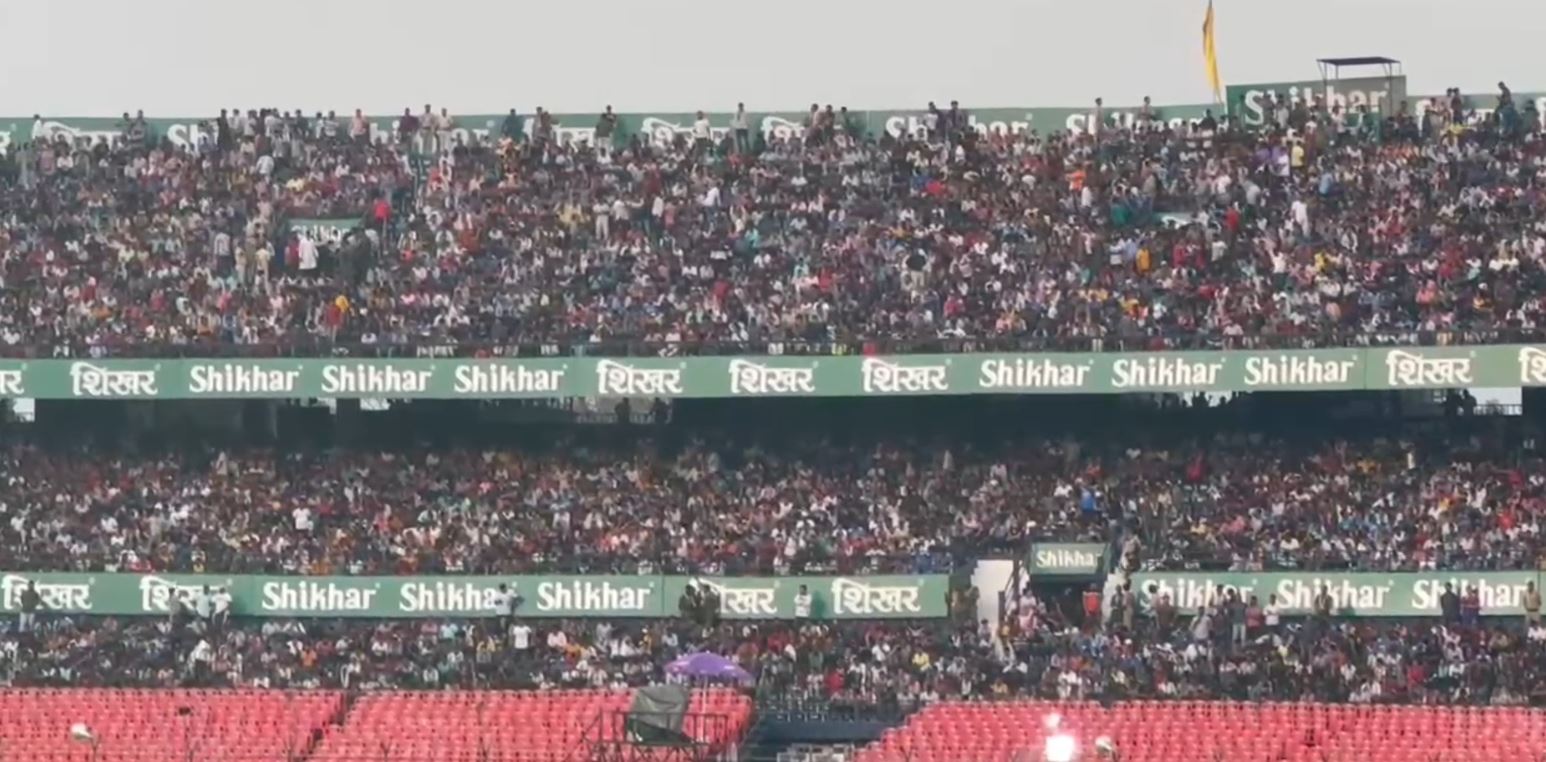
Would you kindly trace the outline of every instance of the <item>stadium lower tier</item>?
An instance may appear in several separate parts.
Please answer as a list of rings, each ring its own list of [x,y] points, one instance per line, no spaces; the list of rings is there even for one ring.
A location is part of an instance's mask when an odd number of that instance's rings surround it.
[[[903,711],[943,701],[992,699],[1312,701],[1355,704],[1546,705],[1546,627],[1513,617],[1490,617],[1479,621],[1295,619],[1275,625],[1215,626],[1213,616],[1170,624],[1146,617],[1132,623],[1080,622],[1029,598],[1033,612],[1002,628],[997,639],[982,623],[914,620],[825,622],[727,621],[711,625],[681,620],[517,620],[502,636],[494,621],[238,620],[222,627],[152,618],[124,620],[62,617],[40,621],[30,633],[0,633],[0,684],[36,688],[206,688],[385,691],[631,689],[663,682],[669,662],[700,651],[724,655],[744,670],[762,697]]]
[[[259,691],[11,689],[0,692],[0,742],[10,762],[144,762],[169,759],[344,762],[348,760],[460,762],[464,761],[545,762],[589,758],[627,744],[620,721],[632,699],[631,691],[614,691],[371,693]],[[1113,749],[1124,762],[1343,762],[1430,762],[1434,760],[1533,761],[1546,746],[1546,711],[1522,708],[1333,705],[1320,703],[1132,702],[1104,706],[1090,702],[1013,701],[1009,702],[941,702],[922,709],[857,754],[855,762],[1025,762],[1042,759],[1050,738],[1062,735],[1083,760],[1100,758],[1097,746]],[[751,698],[726,689],[694,690],[683,730],[694,742],[691,753],[673,759],[732,759],[755,721]],[[626,759],[667,758],[667,751],[634,751]]]
[[[7,762],[143,762],[172,759],[257,762],[311,760],[396,762],[410,760],[541,762],[589,758],[590,752],[623,741],[623,717],[633,697],[630,691],[380,693],[349,696],[342,692],[62,689],[0,691],[0,744]],[[751,699],[728,690],[694,690],[682,728],[696,755],[717,755],[733,748],[745,734],[752,718]]]

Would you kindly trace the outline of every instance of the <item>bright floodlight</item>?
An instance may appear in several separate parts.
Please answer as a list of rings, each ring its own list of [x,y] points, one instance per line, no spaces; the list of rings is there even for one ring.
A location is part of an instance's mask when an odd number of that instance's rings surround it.
[[[70,736],[72,740],[81,743],[90,744],[95,742],[95,738],[93,733],[85,723],[77,722],[70,727]]]
[[[1047,738],[1045,744],[1045,762],[1073,762],[1077,754],[1077,741],[1072,735],[1064,733],[1057,733]]]

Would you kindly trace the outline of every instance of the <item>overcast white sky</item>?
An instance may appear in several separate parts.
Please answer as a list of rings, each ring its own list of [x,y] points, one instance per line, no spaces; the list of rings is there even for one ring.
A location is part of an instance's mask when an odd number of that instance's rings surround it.
[[[7,45],[0,59],[0,115],[109,116],[140,107],[152,116],[199,116],[233,105],[395,112],[427,102],[464,114],[543,106],[556,112],[591,112],[607,102],[624,111],[730,110],[741,99],[753,110],[799,110],[814,100],[863,108],[908,108],[957,97],[968,107],[1081,105],[1102,94],[1109,104],[1131,104],[1148,94],[1158,103],[1203,102],[1209,99],[1200,61],[1200,28],[1207,0],[763,0],[587,0],[556,2],[521,0],[258,0],[0,0],[0,27]],[[1541,0],[1215,0],[1221,72],[1227,84],[1315,78],[1315,57],[1386,54],[1406,63],[1410,93],[1428,94],[1452,85],[1486,93],[1501,78],[1520,91],[1546,89],[1539,45],[1546,36],[1546,3]]]

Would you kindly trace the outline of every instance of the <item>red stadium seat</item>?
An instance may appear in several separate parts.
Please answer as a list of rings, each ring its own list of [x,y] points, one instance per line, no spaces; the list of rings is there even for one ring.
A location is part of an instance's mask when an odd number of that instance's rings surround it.
[[[1379,762],[1430,762],[1434,759],[1536,760],[1546,746],[1546,712],[1515,708],[1376,707],[1304,704],[1257,704],[1226,702],[1135,702],[1104,708],[1092,703],[1021,701],[989,704],[941,703],[924,709],[859,752],[856,762],[921,762],[928,759],[965,759],[1013,762],[1039,761],[1046,735],[1044,717],[1057,712],[1063,719],[1062,728],[1087,748],[1100,735],[1110,736],[1128,762],[1191,762],[1198,759],[1232,762],[1323,762],[1328,759]]]
[[[7,762],[115,762],[122,760],[243,758],[258,762],[287,760],[310,753],[320,730],[343,714],[343,694],[270,691],[120,690],[20,690],[0,691],[0,747]],[[71,726],[83,723],[95,738],[95,748],[71,737]]]
[[[544,762],[576,758],[587,742],[621,733],[620,724],[596,721],[630,705],[632,693],[605,691],[385,693],[364,695],[350,704],[337,692],[230,691],[52,690],[0,690],[0,758],[7,762],[165,762],[169,760],[276,762],[305,759],[321,762]],[[683,728],[714,748],[729,749],[737,745],[751,725],[751,699],[726,690],[695,691],[690,712],[725,717],[723,722],[688,724]],[[71,725],[84,723],[96,738],[96,747],[71,738]]]
[[[582,758],[587,743],[615,738],[622,726],[603,718],[630,707],[633,693],[623,691],[479,692],[461,692],[369,694],[356,701],[342,724],[324,737],[312,758],[318,762],[342,762],[361,759],[393,761],[402,760],[537,762]],[[726,690],[695,691],[691,712],[726,716],[726,724],[687,725],[684,730],[700,732],[698,740],[725,749],[739,742],[751,723],[751,701],[746,697]],[[700,737],[713,732],[718,737]]]

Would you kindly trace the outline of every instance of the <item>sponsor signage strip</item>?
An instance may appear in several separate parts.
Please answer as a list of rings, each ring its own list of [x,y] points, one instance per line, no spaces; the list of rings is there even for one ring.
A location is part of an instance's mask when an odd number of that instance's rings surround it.
[[[1104,571],[1103,562],[1107,547],[1104,543],[1073,543],[1039,542],[1032,545],[1028,566],[1030,573],[1034,576],[1096,576]]]
[[[947,615],[947,575],[896,575],[776,577],[697,577],[652,575],[371,576],[287,576],[105,573],[42,573],[10,572],[0,574],[0,602],[7,613],[19,610],[22,592],[33,582],[48,612],[124,616],[170,614],[177,599],[192,601],[206,587],[230,590],[233,615],[263,617],[349,617],[394,618],[494,615],[497,587],[503,583],[525,600],[516,614],[529,617],[669,617],[679,615],[678,603],[689,582],[712,587],[720,594],[722,617],[736,619],[794,619],[794,602],[803,584],[811,597],[811,617],[827,619],[931,618]]]
[[[1304,391],[1546,386],[1546,346],[1497,345],[1464,347],[1246,351],[759,357],[458,359],[118,360],[0,360],[0,396],[51,399],[383,398],[700,397],[859,396],[970,394],[1056,394],[1201,391]]]
[[[1447,101],[1447,96],[1406,94],[1406,77],[1370,77],[1327,82],[1321,80],[1237,85],[1226,88],[1227,110],[1248,127],[1268,123],[1273,96],[1291,103],[1318,96],[1350,113],[1360,106],[1387,113],[1405,98],[1419,117],[1428,101]],[[968,126],[984,134],[1013,134],[1065,132],[1084,134],[1100,128],[1133,126],[1142,116],[1142,106],[1106,106],[1098,111],[1091,105],[1071,107],[1028,107],[969,109]],[[598,135],[600,113],[552,114],[550,138],[562,142],[608,142],[621,147],[634,140],[661,145],[680,139],[691,139],[695,113],[618,113],[609,142]],[[0,116],[0,152],[20,143],[61,138],[73,141],[107,142],[123,136],[126,125],[122,119],[94,117],[33,118]],[[867,135],[899,137],[921,133],[932,121],[925,110],[847,111],[845,127]],[[214,117],[178,117],[146,120],[150,135],[186,148],[214,141]],[[745,121],[750,138],[770,141],[802,137],[810,115],[804,112],[752,112]],[[495,141],[507,134],[506,114],[455,115],[449,142]],[[1151,105],[1148,117],[1176,128],[1199,121],[1215,104]],[[398,117],[376,116],[367,118],[371,140],[396,140]],[[731,135],[738,121],[732,112],[706,113],[716,140]],[[1481,115],[1489,113],[1497,97],[1492,93],[1464,94],[1467,105]],[[1537,118],[1546,119],[1546,92],[1514,92],[1515,101],[1536,103]],[[530,113],[518,116],[515,133],[528,140],[539,133],[538,120]],[[347,137],[351,120],[347,111],[338,118],[338,135]],[[421,150],[438,138],[424,132],[411,140]],[[320,130],[314,119],[309,118],[309,129]]]
[[[1141,107],[1105,107],[1099,111],[1086,107],[991,108],[969,110],[968,126],[984,134],[1013,134],[1065,132],[1088,133],[1098,123],[1108,127],[1131,126],[1140,118]],[[664,146],[678,139],[691,140],[696,113],[617,113],[610,140],[599,137],[600,113],[552,114],[550,138],[560,142],[610,143],[621,147],[633,140]],[[73,141],[110,142],[123,136],[127,124],[121,119],[93,117],[69,117],[35,120],[29,117],[0,117],[0,151],[22,143],[63,138]],[[837,126],[877,137],[915,135],[928,127],[932,116],[921,110],[847,111],[845,123],[839,114]],[[215,141],[213,117],[147,119],[149,135],[186,148]],[[807,128],[808,112],[759,112],[746,114],[747,138],[771,141],[801,137]],[[456,115],[448,140],[462,143],[497,141],[507,134],[507,114]],[[1177,127],[1202,119],[1210,104],[1151,106],[1150,117]],[[370,138],[378,142],[398,139],[398,117],[367,117]],[[732,112],[706,113],[715,140],[731,136],[738,122]],[[533,139],[541,128],[537,119],[529,113],[518,116],[515,133],[523,139]],[[338,116],[338,135],[348,136],[350,115]],[[411,139],[420,150],[429,146],[429,132]],[[307,126],[315,132],[320,126],[310,116]]]
[[[1216,599],[1220,588],[1237,590],[1247,602],[1254,595],[1262,606],[1269,605],[1269,596],[1276,596],[1286,615],[1312,614],[1314,598],[1324,585],[1333,602],[1333,613],[1340,616],[1373,617],[1412,617],[1441,615],[1440,598],[1448,583],[1458,597],[1474,586],[1481,601],[1482,615],[1522,615],[1526,585],[1541,583],[1540,572],[1435,572],[1358,572],[1145,572],[1132,574],[1131,583],[1141,605],[1149,609],[1166,594],[1180,615],[1193,614]]]

